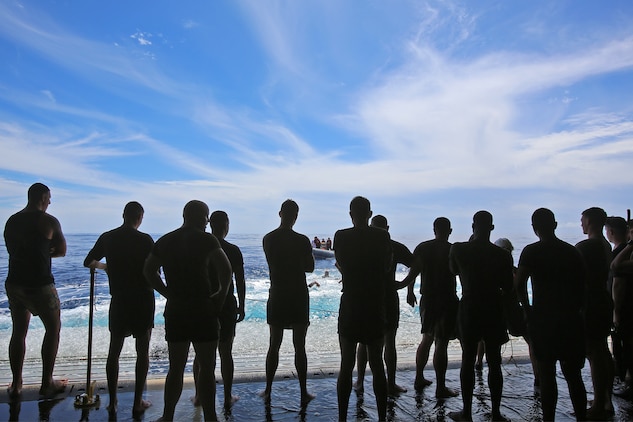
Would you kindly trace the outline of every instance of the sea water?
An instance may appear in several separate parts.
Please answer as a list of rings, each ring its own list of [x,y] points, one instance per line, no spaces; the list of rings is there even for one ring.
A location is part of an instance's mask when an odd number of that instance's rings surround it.
[[[83,260],[98,238],[98,234],[71,234],[66,236],[68,247],[66,256],[53,259],[53,272],[61,304],[62,331],[57,362],[72,362],[85,359],[87,352],[90,280],[89,269],[83,267]],[[270,283],[267,265],[261,244],[263,235],[236,235],[228,235],[227,240],[239,246],[244,256],[246,284],[246,312],[244,321],[238,324],[233,349],[234,356],[263,367],[270,334],[266,322],[266,304]],[[314,272],[307,275],[307,282],[317,281],[321,286],[310,288],[310,326],[307,333],[306,346],[308,356],[330,356],[338,354],[337,322],[341,285],[341,276],[335,266],[334,259],[317,260]],[[107,275],[102,271],[97,271],[95,282],[95,294],[92,354],[94,360],[104,361],[107,355],[109,342],[108,321],[108,311],[110,299]],[[420,337],[419,308],[406,305],[406,288],[399,291],[400,297],[400,325],[397,338],[397,348],[409,354],[408,359],[413,360]],[[150,373],[164,372],[167,355],[167,347],[164,338],[164,322],[163,313],[166,299],[156,293],[155,325],[150,346],[151,365]],[[0,286],[0,367],[8,369],[8,354],[7,347],[12,325],[3,281]],[[38,362],[44,329],[38,317],[31,318],[27,343],[26,362]],[[0,243],[0,280],[5,281],[7,272],[8,256],[4,243]],[[282,343],[281,356],[292,356],[293,349],[290,332]],[[135,357],[134,342],[127,339],[122,355],[123,359]],[[536,239],[515,239],[515,263],[522,247]],[[412,250],[423,239],[397,238]],[[409,269],[398,265],[396,279],[403,280]],[[416,282],[416,294],[419,286],[419,278]],[[462,293],[458,282],[458,296]],[[151,235],[155,240],[161,235]]]

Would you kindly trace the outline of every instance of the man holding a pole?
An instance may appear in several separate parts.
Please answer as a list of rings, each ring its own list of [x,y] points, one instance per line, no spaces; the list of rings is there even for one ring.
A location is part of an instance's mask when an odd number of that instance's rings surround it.
[[[123,224],[117,228],[102,234],[84,260],[84,266],[106,270],[108,275],[111,298],[109,314],[110,344],[106,366],[106,371],[110,401],[108,407],[109,412],[116,413],[119,364],[119,357],[126,337],[132,334],[135,338],[137,354],[135,380],[135,393],[132,411],[134,419],[141,415],[152,403],[142,399],[142,395],[149,366],[149,345],[153,323],[155,303],[153,289],[147,282],[143,274],[143,265],[153,246],[153,239],[148,235],[137,230],[142,223],[144,212],[143,208],[139,202],[129,202],[125,207],[123,213]],[[106,263],[99,262],[105,257]]]

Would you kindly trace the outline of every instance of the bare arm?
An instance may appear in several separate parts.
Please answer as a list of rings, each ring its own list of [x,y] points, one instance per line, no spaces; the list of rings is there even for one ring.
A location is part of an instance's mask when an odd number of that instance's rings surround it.
[[[219,282],[219,290],[211,295],[215,303],[216,309],[221,310],[225,301],[231,281],[232,273],[230,262],[224,251],[220,248],[213,250],[210,254],[210,261],[217,274],[217,278]]]
[[[235,276],[235,281],[238,299],[237,322],[241,322],[245,317],[245,289],[246,291],[245,282],[245,277],[244,268],[242,264],[236,268],[232,268]]]
[[[168,291],[167,287],[163,282],[162,278],[160,277],[159,270],[162,264],[158,258],[154,255],[150,253],[145,262],[143,270],[143,273],[150,286],[160,294],[166,298],[168,298]]]
[[[47,236],[50,240],[50,251],[51,257],[62,257],[66,255],[67,249],[67,245],[66,240],[62,232],[61,226],[58,220],[54,217],[50,215],[46,214],[47,218]]]
[[[631,259],[633,255],[633,245],[627,244],[627,246],[612,260],[611,264],[611,268],[615,274],[622,275],[633,275],[633,260]]]
[[[417,268],[415,262],[410,269],[406,277],[401,281],[395,281],[396,289],[401,289],[409,286],[410,291],[413,292],[413,285],[415,282],[417,275],[421,273]]]
[[[84,261],[83,265],[88,268],[96,269],[100,269],[106,271],[107,271],[107,264],[91,258],[91,257],[87,256]]]
[[[311,247],[309,253],[306,254],[304,258],[305,268],[304,266],[304,271],[308,273],[312,273],[314,271],[315,265],[314,257],[312,253]]]
[[[524,266],[519,265],[514,282],[515,287],[519,301],[522,305],[524,310],[527,312],[530,308],[529,299],[527,289],[527,282],[530,275],[530,271]]]

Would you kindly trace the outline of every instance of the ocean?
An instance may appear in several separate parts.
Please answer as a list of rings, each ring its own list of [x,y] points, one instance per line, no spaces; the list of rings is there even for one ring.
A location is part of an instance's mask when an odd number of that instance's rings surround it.
[[[62,330],[57,363],[74,362],[85,359],[87,352],[89,301],[89,270],[83,267],[83,260],[98,238],[99,234],[68,234],[67,239],[68,249],[66,257],[53,259],[53,272],[61,303]],[[242,360],[263,369],[269,338],[266,320],[266,303],[270,284],[267,265],[261,244],[263,235],[230,234],[226,240],[239,246],[244,256],[246,283],[246,319],[237,325],[233,354]],[[307,275],[307,282],[318,281],[321,287],[310,287],[310,326],[307,333],[306,344],[309,361],[312,356],[330,358],[338,356],[337,320],[341,285],[339,281],[341,277],[332,259],[317,260],[314,272]],[[95,282],[95,300],[93,326],[93,361],[106,361],[109,341],[108,321],[109,295],[107,274],[98,270]],[[401,298],[400,319],[397,341],[399,355],[407,355],[407,360],[412,361],[420,338],[419,308],[406,305],[406,288],[399,292]],[[167,347],[164,337],[164,323],[163,314],[165,299],[156,293],[155,325],[150,346],[150,374],[164,373],[166,367]],[[0,368],[9,368],[7,347],[12,327],[11,319],[3,281],[0,285],[0,362]],[[44,330],[39,318],[35,317],[31,320],[27,341],[26,369],[30,362],[39,362],[41,341]],[[0,279],[4,281],[7,273],[8,257],[4,242],[0,240]],[[282,359],[293,355],[292,336],[287,332],[280,352]],[[523,246],[536,240],[528,237],[513,239],[516,248],[513,254],[516,263]],[[133,341],[127,338],[121,358],[133,360],[135,356]],[[412,250],[422,239],[411,238],[396,238]],[[409,270],[399,265],[396,278],[401,281]],[[456,341],[450,348],[460,348]],[[419,288],[419,278],[416,282],[416,293]],[[161,235],[151,235],[155,240]],[[332,236],[317,234],[324,238]]]

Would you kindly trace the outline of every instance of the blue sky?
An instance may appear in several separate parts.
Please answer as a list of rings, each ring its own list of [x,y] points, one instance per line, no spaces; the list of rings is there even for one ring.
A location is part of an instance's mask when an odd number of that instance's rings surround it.
[[[611,215],[622,215],[632,206],[633,118],[633,2],[552,1],[337,1],[131,1],[0,1],[0,220],[25,206],[27,186],[38,180],[52,187],[50,212],[59,218],[66,233],[100,232],[120,224],[124,203],[138,199],[146,209],[143,231],[162,234],[180,225],[183,204],[194,198],[229,212],[234,233],[264,233],[277,226],[279,203],[290,197],[301,205],[296,230],[324,236],[350,224],[347,212],[350,199],[359,194],[370,198],[374,212],[387,215],[393,232],[430,237],[432,220],[441,214],[451,219],[458,237],[469,234],[472,214],[482,208],[494,213],[497,236],[531,235],[529,219],[534,208],[545,206],[556,212],[561,232],[580,236],[579,213],[590,206],[601,206]]]

